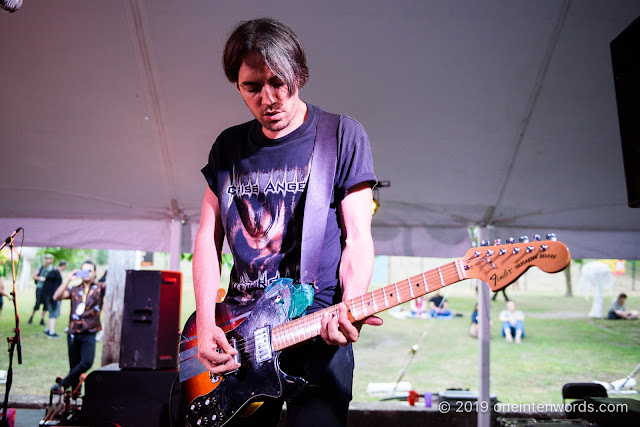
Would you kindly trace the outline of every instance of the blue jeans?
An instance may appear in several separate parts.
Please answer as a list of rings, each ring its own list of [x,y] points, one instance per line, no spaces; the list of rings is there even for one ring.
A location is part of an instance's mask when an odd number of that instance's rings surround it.
[[[521,332],[521,337],[524,337],[524,322],[520,320],[517,320],[515,326],[511,325],[508,321],[502,323],[502,337],[506,336],[505,330],[508,329],[511,331],[511,336],[514,337],[516,336],[516,332],[519,331]]]

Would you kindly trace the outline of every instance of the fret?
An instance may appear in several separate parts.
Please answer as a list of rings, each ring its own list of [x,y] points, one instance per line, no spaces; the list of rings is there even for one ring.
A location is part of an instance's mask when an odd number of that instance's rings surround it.
[[[409,288],[411,296],[411,299],[415,299],[414,293],[413,291],[413,287],[411,283],[411,278],[406,279],[408,280]]]
[[[456,270],[458,275],[458,279],[461,280],[464,278],[463,271],[460,265],[460,260],[456,260],[454,263],[456,267]]]
[[[386,293],[386,288],[384,288],[382,289],[385,303],[386,308],[388,309],[389,307],[389,305]]]
[[[374,310],[375,313],[378,313],[379,311],[377,307],[376,301],[375,292],[371,292],[372,298]]]
[[[364,298],[363,300],[363,295],[360,296],[361,302],[363,313],[363,318],[367,317],[365,307]]]
[[[437,270],[440,277],[440,280],[442,284],[442,287],[446,286],[444,281],[442,273],[440,267],[438,267]]]
[[[395,283],[394,284],[396,291],[396,298],[398,302],[398,304],[401,304],[400,294],[398,289],[397,282]]]
[[[427,281],[426,277],[424,272],[423,271],[422,275],[424,283],[424,285],[425,293],[426,293],[430,292]]]

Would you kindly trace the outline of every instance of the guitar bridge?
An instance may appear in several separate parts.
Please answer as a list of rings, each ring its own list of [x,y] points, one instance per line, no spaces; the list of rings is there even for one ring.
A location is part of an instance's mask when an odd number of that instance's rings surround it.
[[[270,330],[270,326],[266,326],[255,330],[254,332],[255,354],[257,364],[273,359],[273,352],[270,338],[271,336]]]

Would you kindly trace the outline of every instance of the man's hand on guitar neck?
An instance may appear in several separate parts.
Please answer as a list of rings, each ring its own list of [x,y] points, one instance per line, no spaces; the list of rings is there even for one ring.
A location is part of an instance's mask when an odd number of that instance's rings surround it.
[[[371,316],[354,324],[349,320],[347,306],[343,303],[338,304],[339,314],[337,315],[328,312],[324,314],[321,320],[321,324],[320,335],[328,345],[336,345],[345,346],[358,340],[360,331],[363,324],[367,324],[375,326],[383,325],[382,319],[376,316]]]
[[[217,375],[240,368],[240,364],[235,362],[233,357],[238,353],[229,343],[222,329],[214,325],[206,327],[201,327],[199,323],[197,328],[198,340],[198,359],[210,372]]]

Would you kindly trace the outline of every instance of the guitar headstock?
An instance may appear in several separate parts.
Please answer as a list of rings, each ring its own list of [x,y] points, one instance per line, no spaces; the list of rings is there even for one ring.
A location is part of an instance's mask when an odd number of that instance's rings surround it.
[[[568,248],[562,243],[555,240],[535,240],[529,243],[528,238],[520,238],[520,243],[513,243],[513,239],[509,239],[508,244],[497,244],[493,246],[483,246],[470,249],[460,261],[466,279],[473,278],[481,280],[489,285],[493,292],[498,292],[519,278],[529,267],[536,266],[548,273],[554,273],[562,270],[569,265],[571,258]]]

